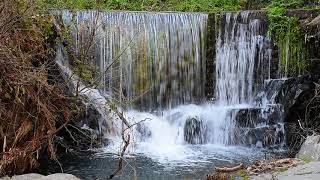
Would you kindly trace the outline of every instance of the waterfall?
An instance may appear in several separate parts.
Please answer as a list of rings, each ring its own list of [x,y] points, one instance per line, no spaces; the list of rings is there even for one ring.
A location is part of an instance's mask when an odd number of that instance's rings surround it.
[[[260,33],[263,31],[263,25],[259,19],[249,19],[250,11],[245,11],[240,13],[221,13],[221,23],[216,48],[217,49],[216,56],[216,75],[217,79],[216,92],[216,97],[219,103],[224,105],[245,104],[252,104],[254,96],[254,73],[259,62],[263,62],[264,61],[269,62],[271,57],[270,53],[270,49],[265,48],[263,45],[269,40]]]
[[[215,102],[205,101],[206,68],[207,32],[207,28],[208,15],[201,13],[169,13],[103,12],[92,11],[71,13],[63,10],[60,14],[65,24],[70,28],[72,36],[75,42],[72,46],[77,53],[83,52],[83,45],[93,42],[89,51],[92,55],[92,61],[97,68],[97,78],[101,85],[97,87],[101,93],[117,99],[120,105],[129,104],[129,109],[125,113],[125,117],[133,124],[137,124],[131,131],[135,143],[133,148],[144,154],[156,153],[156,156],[169,155],[177,156],[186,152],[186,144],[213,144],[221,146],[234,145],[241,145],[263,147],[276,146],[283,143],[283,136],[282,109],[274,100],[278,88],[272,88],[276,81],[270,79],[273,75],[271,56],[272,52],[272,45],[270,39],[266,37],[266,22],[259,18],[259,12],[246,11],[242,12],[227,12],[216,15],[216,42],[210,46],[215,47],[215,88]],[[89,38],[90,34],[94,34],[93,38]]]
[[[83,30],[96,33],[93,50],[93,55],[101,77],[101,90],[119,100],[119,102],[131,104],[136,108],[148,110],[162,109],[188,103],[199,103],[204,100],[205,66],[205,45],[207,14],[195,13],[146,13],[124,12],[113,12],[105,13],[94,11],[72,13],[68,11],[62,11],[66,24],[73,26],[73,36],[77,41],[76,45],[86,43],[80,38],[84,34]],[[72,19],[76,19],[74,25]]]
[[[220,13],[221,18],[216,48],[216,92],[217,105],[225,107],[227,111],[224,122],[232,127],[227,128],[229,137],[225,143],[230,144],[247,144],[259,146],[274,146],[283,142],[283,126],[281,114],[282,112],[282,107],[276,104],[274,99],[280,86],[282,81],[278,81],[270,80],[271,74],[271,43],[270,39],[266,37],[266,29],[265,22],[255,17],[256,12],[248,11],[234,13]],[[264,137],[266,131],[271,132],[270,139]],[[269,121],[273,118],[279,118],[274,122]],[[240,108],[233,106],[238,104],[241,105]],[[278,87],[274,85],[280,84]]]

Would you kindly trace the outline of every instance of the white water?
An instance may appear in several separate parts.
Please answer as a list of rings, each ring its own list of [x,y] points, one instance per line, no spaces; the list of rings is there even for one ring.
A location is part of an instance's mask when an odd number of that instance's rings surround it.
[[[129,152],[141,154],[161,161],[194,160],[235,145],[244,145],[245,137],[251,131],[241,127],[237,127],[236,116],[239,111],[254,108],[260,103],[255,102],[255,93],[261,89],[262,84],[256,83],[257,79],[263,81],[270,77],[271,49],[265,48],[265,44],[269,42],[262,32],[264,24],[258,19],[249,18],[251,12],[231,13],[222,13],[220,25],[216,28],[218,32],[216,48],[216,82],[215,92],[217,101],[213,103],[204,103],[200,105],[191,104],[203,101],[204,96],[205,58],[204,41],[206,33],[206,25],[207,15],[195,13],[142,13],[118,12],[114,13],[78,12],[75,17],[67,11],[62,13],[67,25],[71,24],[72,18],[76,17],[76,23],[73,27],[73,35],[76,39],[75,48],[76,53],[81,50],[81,46],[87,38],[82,37],[93,32],[92,26],[96,26],[93,53],[101,75],[108,69],[107,73],[99,80],[103,83],[100,91],[111,95],[122,103],[138,99],[137,109],[133,108],[125,113],[125,117],[133,124],[138,123],[131,131],[132,142]],[[113,143],[106,150],[118,150],[121,138],[117,136],[112,136]],[[256,73],[263,63],[268,64],[267,75]],[[195,142],[204,145],[190,145],[186,138],[191,138]],[[186,137],[186,127],[191,128],[193,135]],[[141,109],[153,109],[155,113],[141,112]],[[250,145],[262,144],[262,140],[256,140]],[[269,96],[263,96],[269,102]],[[142,98],[138,98],[142,94]]]
[[[248,17],[251,11],[246,11],[239,13],[228,13],[222,14],[222,19],[224,17],[225,23],[219,30],[219,37],[217,41],[216,70],[217,81],[216,90],[216,95],[219,104],[223,105],[246,104],[252,104],[254,96],[253,92],[254,76],[254,70],[260,61],[270,61],[271,56],[270,54],[270,50],[263,47],[267,40],[264,36],[260,35],[261,23],[259,19],[250,20]],[[238,19],[245,22],[239,24]]]

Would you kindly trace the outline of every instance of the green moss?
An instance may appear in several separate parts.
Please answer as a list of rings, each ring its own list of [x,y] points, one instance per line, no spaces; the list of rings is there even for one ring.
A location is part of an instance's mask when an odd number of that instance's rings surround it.
[[[304,155],[302,155],[297,158],[305,162],[306,163],[308,163],[312,161],[312,158],[308,156]]]
[[[282,66],[281,69],[282,73],[288,76],[300,74],[301,72],[305,71],[308,65],[306,59],[306,52],[304,48],[304,41],[302,35],[298,18],[294,17],[290,17],[286,16],[287,8],[296,8],[301,7],[303,1],[297,0],[286,0],[288,1],[281,0],[277,0],[272,3],[268,8],[269,28],[268,33],[272,38],[277,45],[280,51],[279,55]]]

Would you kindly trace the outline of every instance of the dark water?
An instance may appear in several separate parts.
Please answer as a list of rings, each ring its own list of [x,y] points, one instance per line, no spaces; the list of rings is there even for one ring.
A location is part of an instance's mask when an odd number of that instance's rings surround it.
[[[240,162],[249,163],[261,159],[272,156],[272,152],[256,149],[252,149],[240,147],[231,147],[227,148],[223,147],[211,147],[205,146],[189,146],[197,153],[183,159],[175,159],[164,157],[151,157],[146,154],[135,154],[127,155],[124,159],[123,170],[114,179],[132,179],[147,180],[195,179],[205,179],[206,175],[212,171],[215,167],[220,166],[233,165]],[[94,154],[77,156],[68,154],[63,156],[59,160],[62,166],[64,173],[70,173],[82,179],[107,179],[115,170],[118,166],[118,159],[115,154],[107,153],[101,150]],[[48,174],[61,172],[60,167],[55,162],[50,162],[48,167],[43,167],[43,171]]]

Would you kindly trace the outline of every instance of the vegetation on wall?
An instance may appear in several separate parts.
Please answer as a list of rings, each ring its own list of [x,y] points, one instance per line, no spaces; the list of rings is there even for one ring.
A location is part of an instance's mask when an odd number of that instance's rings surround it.
[[[289,8],[297,8],[302,7],[304,1],[300,0],[278,0],[273,2],[268,8],[269,26],[269,34],[277,45],[280,51],[279,55],[281,63],[281,71],[284,76],[296,75],[299,74],[305,70],[307,66],[306,55],[304,47],[304,42],[301,31],[298,17],[292,17],[286,16],[287,10]]]

